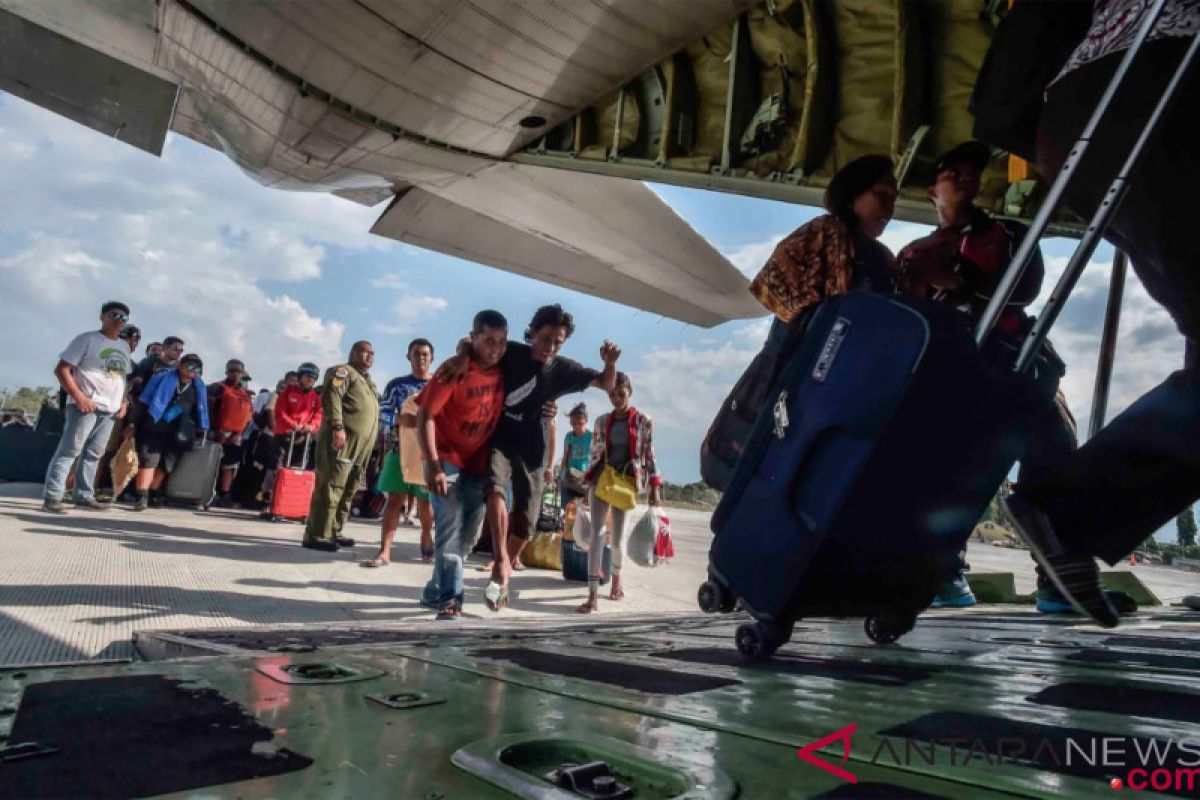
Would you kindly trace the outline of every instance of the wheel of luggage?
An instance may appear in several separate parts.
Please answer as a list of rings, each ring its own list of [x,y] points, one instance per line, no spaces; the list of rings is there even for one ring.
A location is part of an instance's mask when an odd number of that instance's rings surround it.
[[[697,596],[699,607],[704,613],[728,613],[734,610],[736,603],[736,599],[726,587],[713,579],[709,579],[700,585]]]
[[[774,654],[776,650],[786,642],[790,635],[790,629],[785,629],[775,624],[757,621],[740,624],[735,633],[735,643],[739,651],[749,659],[765,659]]]
[[[882,615],[867,617],[864,623],[864,629],[867,636],[874,642],[880,644],[892,644],[905,634],[912,630],[916,622],[916,615],[882,614]]]

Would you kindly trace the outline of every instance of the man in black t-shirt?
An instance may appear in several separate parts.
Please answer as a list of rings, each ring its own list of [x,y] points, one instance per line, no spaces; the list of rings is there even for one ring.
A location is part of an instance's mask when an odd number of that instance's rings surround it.
[[[493,577],[501,586],[500,600],[492,605],[497,608],[507,603],[506,587],[512,568],[530,535],[539,513],[546,472],[544,461],[547,444],[542,416],[545,404],[565,395],[582,391],[591,386],[608,392],[615,383],[620,348],[606,340],[599,351],[605,367],[600,372],[557,355],[567,338],[574,333],[573,317],[556,304],[537,309],[525,333],[526,344],[510,343],[501,364],[505,390],[504,409],[489,445],[489,481],[487,503],[487,528],[493,536]],[[512,513],[505,499],[510,482],[512,490]]]

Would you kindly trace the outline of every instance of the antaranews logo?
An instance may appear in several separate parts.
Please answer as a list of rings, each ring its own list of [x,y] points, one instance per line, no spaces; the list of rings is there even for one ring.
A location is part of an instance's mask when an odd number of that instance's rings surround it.
[[[879,737],[873,752],[864,760],[872,765],[901,766],[921,765],[995,769],[1003,764],[1033,766],[1083,778],[1101,778],[1114,789],[1170,791],[1191,793],[1200,787],[1200,739],[1152,738],[1097,736],[971,738],[967,737],[933,737],[925,739],[886,735]],[[796,750],[798,758],[846,782],[858,784],[857,776],[845,768],[851,754],[852,738],[858,727],[855,722]],[[841,762],[833,763],[819,756],[816,752],[839,743],[841,747]]]
[[[857,724],[853,723],[805,746],[797,751],[797,757],[841,779],[853,784],[857,784],[857,777],[852,773],[843,769],[850,755],[851,743],[851,736],[857,729]],[[843,753],[840,765],[835,765],[816,756],[814,752],[839,741],[843,744]]]

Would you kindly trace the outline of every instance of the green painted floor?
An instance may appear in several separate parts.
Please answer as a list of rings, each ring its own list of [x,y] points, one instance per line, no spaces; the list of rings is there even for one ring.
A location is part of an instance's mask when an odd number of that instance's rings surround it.
[[[790,642],[767,664],[741,662],[731,641],[738,616],[566,623],[549,620],[488,626],[412,625],[196,631],[142,635],[137,645],[146,655],[184,653],[193,657],[114,666],[79,666],[0,673],[0,729],[11,746],[36,736],[58,751],[11,761],[0,750],[0,797],[97,794],[108,784],[179,796],[266,798],[364,797],[425,798],[624,796],[558,790],[544,777],[565,763],[605,762],[632,797],[852,798],[1141,797],[1127,785],[1171,780],[1163,796],[1200,797],[1200,614],[1172,607],[1141,613],[1114,632],[1038,615],[1025,607],[993,606],[983,611],[930,613],[898,644],[877,647],[865,638],[860,621],[802,620]],[[307,682],[287,670],[321,664],[346,668],[348,682]],[[1115,795],[1112,779],[1127,784]]]

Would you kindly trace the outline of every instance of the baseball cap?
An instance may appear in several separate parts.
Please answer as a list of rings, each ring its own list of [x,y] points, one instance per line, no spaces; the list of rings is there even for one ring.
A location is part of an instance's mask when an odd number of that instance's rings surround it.
[[[319,377],[319,368],[313,362],[305,362],[300,365],[296,371],[299,375],[308,374],[314,377]]]
[[[931,178],[931,182],[936,180],[937,175],[954,164],[963,163],[968,164],[981,173],[991,159],[991,147],[981,141],[968,140],[953,147],[941,155],[936,161]]]
[[[134,325],[127,325],[119,332],[118,337],[123,339],[127,339],[135,337],[140,337],[141,335],[140,329]]]

